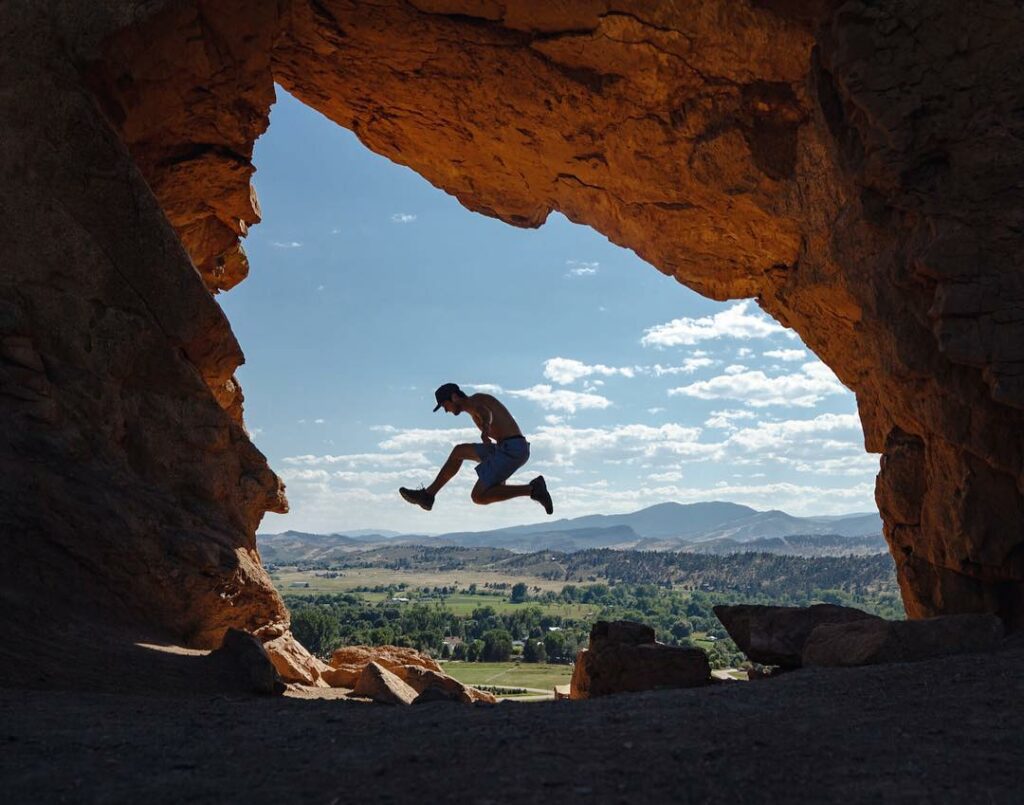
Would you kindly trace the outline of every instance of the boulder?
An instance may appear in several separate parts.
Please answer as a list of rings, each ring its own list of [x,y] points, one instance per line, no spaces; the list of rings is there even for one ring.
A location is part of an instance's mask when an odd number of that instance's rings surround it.
[[[458,703],[462,701],[459,696],[451,691],[443,689],[439,687],[428,687],[416,697],[412,704],[417,705],[435,702],[439,702]]]
[[[417,697],[417,692],[394,674],[375,662],[370,662],[361,673],[353,691],[353,695],[370,698],[379,703],[393,705],[402,704],[407,705],[412,704]]]
[[[570,685],[569,698],[582,699],[624,692],[633,692],[663,688],[695,687],[710,684],[710,667],[705,653],[699,649],[667,646],[655,641],[653,628],[625,621],[612,622],[598,621],[592,628],[588,649],[579,651]]]
[[[211,660],[217,665],[224,664],[236,670],[246,688],[260,694],[273,695],[282,695],[286,687],[262,643],[250,633],[229,627],[224,636],[221,647],[211,653]]]
[[[404,666],[416,666],[442,674],[441,666],[429,657],[411,648],[386,645],[387,646],[348,646],[337,649],[333,654],[330,661],[330,669],[324,669],[322,675],[325,681],[332,687],[354,688],[363,671],[370,662],[374,662],[391,671]]]
[[[497,701],[493,695],[468,686],[445,674],[415,665],[407,665],[391,669],[393,673],[421,695],[431,689],[441,690],[454,701],[469,703],[480,701],[493,703]]]
[[[901,662],[912,662],[946,655],[995,650],[1002,640],[1004,628],[1000,618],[990,614],[960,614],[919,620],[891,621],[876,619],[820,625],[812,631],[803,648],[803,666],[857,666]]]
[[[848,623],[863,620],[881,620],[875,616],[858,609],[829,604],[818,604],[808,607],[790,607],[753,605],[715,606],[713,611],[737,645],[752,662],[791,669],[801,667],[801,657],[805,642],[813,630],[821,624]]]
[[[286,633],[263,644],[275,668],[286,683],[320,687],[329,687],[322,677],[322,672],[327,669],[326,664],[311,655],[290,633]]]

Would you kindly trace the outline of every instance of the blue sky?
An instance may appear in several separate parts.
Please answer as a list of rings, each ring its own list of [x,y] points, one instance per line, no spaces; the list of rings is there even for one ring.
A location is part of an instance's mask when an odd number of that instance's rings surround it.
[[[504,400],[532,443],[532,460],[512,480],[524,482],[541,471],[549,481],[558,516],[627,511],[664,501],[727,500],[799,514],[830,514],[872,510],[877,457],[865,454],[853,396],[800,342],[746,299],[722,304],[701,297],[592,230],[554,214],[540,230],[520,230],[469,211],[410,170],[368,151],[349,133],[279,90],[269,130],[257,143],[255,181],[264,217],[245,240],[252,271],[245,282],[219,297],[248,359],[239,372],[246,398],[246,422],[255,441],[287,484],[292,513],[265,517],[261,532],[295,529],[324,532],[373,527],[422,533],[489,528],[541,520],[541,507],[525,498],[481,508],[468,501],[475,475],[469,464],[441,494],[431,514],[403,503],[396,488],[429,483],[453,443],[478,440],[467,415],[432,414],[434,388],[445,381],[492,392]]]

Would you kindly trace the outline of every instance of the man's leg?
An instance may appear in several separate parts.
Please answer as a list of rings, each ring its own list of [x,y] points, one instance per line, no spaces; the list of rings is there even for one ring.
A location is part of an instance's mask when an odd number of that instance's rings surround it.
[[[480,459],[473,444],[461,444],[455,446],[451,452],[449,457],[439,471],[436,478],[425,490],[434,497],[458,472],[463,462],[469,460],[479,463]]]
[[[513,498],[530,496],[532,489],[531,485],[509,485],[504,483],[484,489],[483,482],[478,480],[472,491],[471,496],[473,502],[483,505],[508,500]]]

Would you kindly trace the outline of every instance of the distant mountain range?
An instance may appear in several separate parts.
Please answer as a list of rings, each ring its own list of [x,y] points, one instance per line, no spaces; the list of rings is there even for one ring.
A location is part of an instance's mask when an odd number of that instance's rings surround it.
[[[841,516],[796,517],[778,510],[762,511],[729,502],[704,502],[691,504],[663,503],[627,514],[586,516],[478,532],[453,532],[432,536],[368,529],[323,535],[293,531],[258,535],[258,543],[265,561],[280,562],[329,560],[333,556],[382,545],[411,544],[431,546],[495,547],[523,553],[547,549],[568,552],[593,548],[611,548],[724,554],[756,551],[807,556],[852,553],[878,553],[887,550],[878,513],[859,513]]]

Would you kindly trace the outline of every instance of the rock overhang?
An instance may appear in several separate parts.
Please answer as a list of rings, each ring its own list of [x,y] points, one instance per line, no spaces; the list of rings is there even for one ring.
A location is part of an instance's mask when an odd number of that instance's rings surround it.
[[[226,627],[285,624],[287,615],[259,564],[253,533],[263,511],[284,509],[283,488],[243,431],[241,389],[233,375],[243,356],[211,294],[230,289],[249,270],[239,241],[261,214],[250,187],[252,146],[267,124],[274,82],[356,134],[366,146],[412,168],[469,207],[519,226],[538,226],[552,209],[598,230],[701,293],[720,299],[750,297],[800,335],[856,394],[868,449],[884,455],[876,493],[910,615],[994,610],[1019,628],[1024,607],[1024,361],[1024,275],[1016,258],[1022,209],[1011,188],[1024,171],[1024,152],[1013,135],[1021,92],[1011,79],[1024,41],[1022,13],[1010,2],[986,4],[990,16],[972,14],[976,3],[892,4],[699,1],[669,6],[595,0],[558,4],[417,0],[413,2],[183,0],[145,5],[109,0],[87,11],[45,19],[27,5],[20,26],[37,38],[18,52],[44,75],[63,77],[8,96],[12,120],[37,114],[48,97],[50,126],[68,133],[64,145],[45,152],[25,139],[9,154],[4,173],[29,181],[14,159],[62,167],[63,208],[78,202],[80,240],[98,246],[77,272],[54,272],[73,244],[32,257],[30,228],[8,245],[4,286],[19,289],[5,339],[28,339],[44,368],[55,420],[39,421],[22,399],[11,412],[28,430],[4,444],[7,456],[39,455],[33,483],[58,489],[56,460],[87,490],[107,477],[108,494],[74,521],[93,536],[119,518],[125,527],[126,565],[89,569],[97,588],[117,578],[131,589],[132,609],[200,642],[214,644]],[[43,547],[23,546],[29,564],[76,541],[70,529],[56,527],[13,494],[10,519],[38,534]],[[92,301],[65,315],[42,299],[57,288]],[[99,166],[129,189],[129,201],[119,203],[95,176]],[[49,210],[53,196],[36,189],[24,197],[36,210]],[[132,326],[153,335],[125,343]],[[131,570],[158,556],[141,580]],[[54,584],[61,563],[39,572]],[[73,505],[53,494],[55,511]]]

